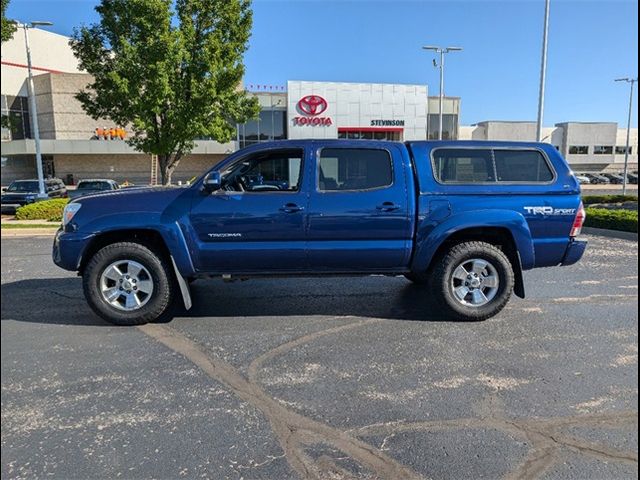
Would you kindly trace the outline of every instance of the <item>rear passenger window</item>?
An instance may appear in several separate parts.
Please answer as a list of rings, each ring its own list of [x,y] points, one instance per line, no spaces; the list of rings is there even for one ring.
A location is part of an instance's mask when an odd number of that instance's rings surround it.
[[[370,149],[326,148],[321,151],[318,165],[319,183],[319,191],[366,190],[385,187],[392,185],[392,166],[390,154],[386,150]]]
[[[478,183],[495,182],[495,177],[491,152],[489,149],[439,149],[434,151],[434,164],[436,179],[442,183]]]
[[[536,150],[498,149],[469,149],[444,148],[434,150],[433,154],[435,178],[441,183],[473,184],[478,183],[547,183],[553,181],[554,175],[550,166],[541,152]]]
[[[539,151],[531,150],[494,150],[497,178],[499,182],[516,182],[539,183],[546,183],[553,180],[553,174],[548,164],[543,156]]]

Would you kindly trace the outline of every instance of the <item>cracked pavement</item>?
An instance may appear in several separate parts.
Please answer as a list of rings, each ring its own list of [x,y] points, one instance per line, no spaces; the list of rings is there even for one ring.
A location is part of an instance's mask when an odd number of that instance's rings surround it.
[[[83,300],[80,279],[55,267],[49,257],[51,238],[2,238],[2,478],[294,478],[497,478],[557,478],[568,479],[637,478],[637,351],[638,288],[637,243],[590,236],[590,248],[583,262],[571,267],[526,272],[527,300],[514,299],[500,316],[482,323],[443,322],[420,288],[401,278],[262,279],[230,284],[200,280],[193,285],[194,309],[170,322],[134,328],[113,327],[94,316]]]

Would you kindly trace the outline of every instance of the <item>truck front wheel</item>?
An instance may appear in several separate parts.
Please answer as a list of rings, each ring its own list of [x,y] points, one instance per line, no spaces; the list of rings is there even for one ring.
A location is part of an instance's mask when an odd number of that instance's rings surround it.
[[[481,321],[497,315],[506,305],[510,299],[514,289],[515,277],[511,263],[505,254],[498,248],[490,244],[482,242],[467,242],[453,246],[434,268],[433,275],[433,284],[435,297],[442,307],[444,312],[448,317],[459,320],[472,321]]]
[[[137,243],[122,242],[105,246],[90,259],[83,273],[83,287],[85,296],[91,308],[102,318],[116,325],[141,325],[155,320],[161,316],[172,303],[172,287],[173,277],[167,261],[145,246]]]

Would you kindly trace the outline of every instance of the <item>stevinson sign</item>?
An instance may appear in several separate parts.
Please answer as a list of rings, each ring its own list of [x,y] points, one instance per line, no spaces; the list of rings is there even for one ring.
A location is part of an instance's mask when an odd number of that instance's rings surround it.
[[[297,103],[297,110],[300,115],[293,118],[294,125],[303,126],[331,126],[333,123],[330,117],[322,116],[320,115],[327,110],[328,106],[327,101],[322,97],[318,95],[308,95],[301,98]]]
[[[402,120],[386,120],[382,119],[378,120],[374,119],[375,120],[371,120],[370,125],[372,127],[404,127],[406,121]]]

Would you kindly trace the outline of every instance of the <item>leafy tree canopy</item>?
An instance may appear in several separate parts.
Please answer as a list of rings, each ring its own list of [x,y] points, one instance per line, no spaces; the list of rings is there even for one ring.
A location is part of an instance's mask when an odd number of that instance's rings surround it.
[[[0,28],[1,36],[1,42],[3,43],[8,40],[11,39],[17,27],[5,16],[6,9],[9,3],[9,0],[1,0],[1,24]]]
[[[95,119],[108,118],[121,125],[129,125],[134,133],[127,141],[139,151],[157,155],[163,184],[170,183],[172,173],[183,156],[193,148],[194,139],[205,137],[224,143],[235,137],[235,125],[258,115],[259,109],[256,98],[249,98],[240,86],[244,73],[243,57],[250,35],[252,16],[249,0],[112,0],[102,0],[96,9],[100,17],[100,22],[76,30],[70,43],[83,69],[93,76],[93,81],[77,97],[87,113]]]

